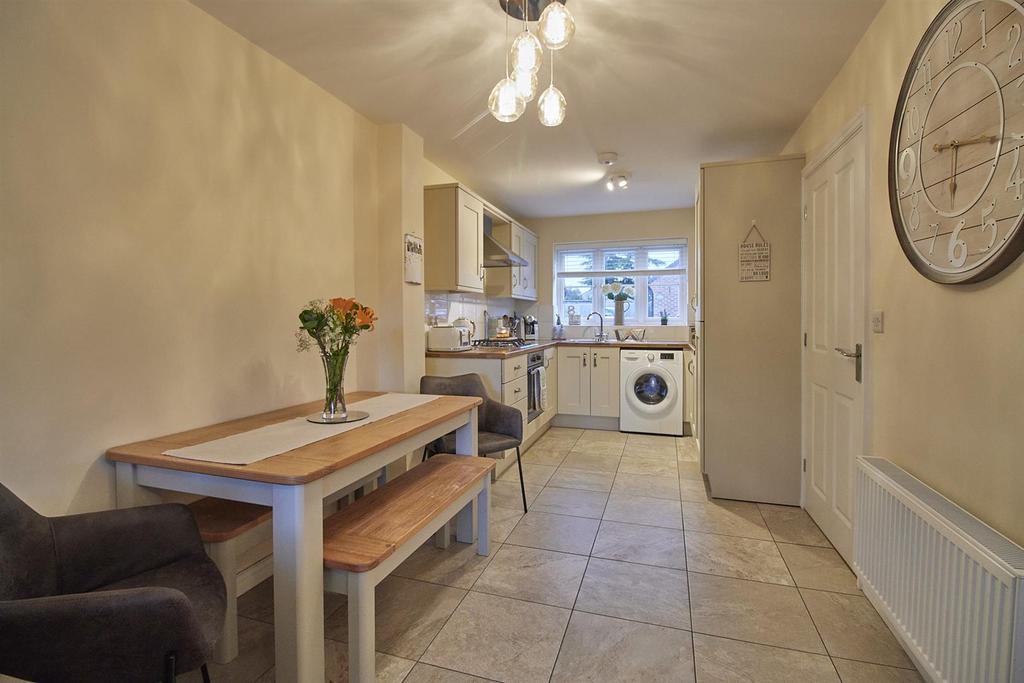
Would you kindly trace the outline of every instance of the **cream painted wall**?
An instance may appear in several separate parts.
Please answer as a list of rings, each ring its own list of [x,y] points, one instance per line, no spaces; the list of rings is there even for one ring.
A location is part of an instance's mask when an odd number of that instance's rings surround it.
[[[523,312],[535,315],[541,323],[544,336],[548,334],[554,317],[553,306],[553,250],[555,244],[588,241],[604,241],[628,239],[653,239],[681,237],[689,241],[689,256],[688,273],[692,273],[694,261],[693,239],[695,226],[693,207],[681,209],[641,212],[586,215],[541,219],[532,219],[524,223],[539,236],[537,280],[538,284],[538,304],[526,308]],[[656,330],[659,339],[685,338],[677,327],[672,330]],[[583,330],[573,330],[575,334]]]
[[[809,160],[841,131],[863,106],[867,111],[870,175],[870,308],[885,310],[885,333],[868,338],[868,359],[873,390],[873,443],[869,452],[894,461],[1020,544],[1024,544],[1024,407],[1024,264],[1021,258],[996,278],[971,286],[944,286],[930,282],[915,271],[900,249],[889,210],[887,191],[887,155],[889,135],[900,85],[918,40],[946,0],[888,0],[831,85],[783,151],[807,153]]]
[[[319,397],[323,387],[317,358],[294,352],[298,308],[312,297],[350,294],[356,291],[354,248],[376,232],[376,168],[377,126],[195,7],[180,1],[133,3],[99,0],[86,3],[7,0],[0,4],[0,212],[0,480],[42,512],[52,514],[113,506],[112,470],[101,458],[106,447]],[[374,344],[372,333],[359,346]]]
[[[439,184],[445,184],[458,182],[457,179],[426,158],[422,159],[422,180],[424,186]]]

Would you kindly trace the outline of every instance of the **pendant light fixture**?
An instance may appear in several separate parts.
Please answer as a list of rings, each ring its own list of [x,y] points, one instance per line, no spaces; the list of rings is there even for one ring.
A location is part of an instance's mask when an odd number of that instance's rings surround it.
[[[566,47],[574,35],[575,29],[575,22],[573,16],[560,0],[553,0],[542,12],[539,20],[538,33],[545,46],[550,50],[557,51]]]
[[[544,126],[553,127],[560,125],[564,120],[566,112],[566,102],[564,97],[560,91],[553,85],[553,70],[554,56],[552,53],[551,58],[551,73],[549,86],[540,96],[538,100],[538,113],[540,121]]]
[[[538,84],[537,74],[533,72],[514,71],[511,77],[515,83],[518,92],[526,102],[532,101],[536,95]]]
[[[526,100],[521,93],[514,80],[510,77],[509,64],[509,57],[506,52],[506,76],[498,82],[492,90],[488,99],[488,107],[491,113],[500,122],[515,122],[525,110]],[[505,31],[505,44],[508,45],[508,17],[506,14]]]
[[[564,49],[575,33],[575,21],[564,5],[566,0],[498,0],[505,15],[505,46],[509,42],[509,16],[523,20],[523,29],[516,37],[510,50],[506,52],[506,76],[493,87],[488,100],[488,108],[496,119],[503,122],[515,122],[525,110],[526,104],[536,97],[538,89],[538,73],[541,66],[544,46],[554,50]],[[556,127],[564,121],[566,110],[565,96],[553,85],[553,51],[549,86],[538,97],[538,117],[543,126]],[[538,36],[531,31],[528,22],[538,20]]]

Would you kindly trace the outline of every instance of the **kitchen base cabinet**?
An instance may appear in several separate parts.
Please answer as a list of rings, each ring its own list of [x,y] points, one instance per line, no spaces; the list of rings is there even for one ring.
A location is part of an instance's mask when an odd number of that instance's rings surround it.
[[[558,347],[558,414],[567,415],[618,418],[619,412],[619,349],[614,347],[577,345]]]

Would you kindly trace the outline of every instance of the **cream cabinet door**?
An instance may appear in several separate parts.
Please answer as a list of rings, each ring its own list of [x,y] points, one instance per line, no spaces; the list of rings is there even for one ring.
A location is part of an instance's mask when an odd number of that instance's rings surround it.
[[[523,297],[533,300],[537,300],[537,268],[538,244],[536,236],[525,230],[521,230],[521,251],[516,252],[528,261],[528,265],[520,268],[520,290]]]
[[[620,372],[618,348],[600,347],[588,347],[590,358],[590,391],[591,395],[590,412],[591,416],[612,417],[618,417],[620,413],[619,386],[619,378]]]
[[[512,297],[522,297],[524,292],[523,285],[523,272],[524,268],[520,266],[511,266],[511,275]],[[524,232],[520,226],[512,224],[510,233],[511,237],[510,244],[512,252],[517,255],[522,255],[523,251],[523,236]]]
[[[686,422],[690,423],[692,429],[695,424],[696,382],[696,372],[694,355],[692,351],[684,351],[684,356],[685,370],[683,375],[685,388],[683,393],[685,397],[685,401],[684,414]]]
[[[460,189],[459,196],[457,241],[456,250],[457,255],[458,289],[482,292],[484,287],[483,260],[483,205],[482,201]]]
[[[559,414],[580,415],[590,415],[591,409],[591,398],[590,347],[582,346],[558,347],[557,362],[557,406]]]

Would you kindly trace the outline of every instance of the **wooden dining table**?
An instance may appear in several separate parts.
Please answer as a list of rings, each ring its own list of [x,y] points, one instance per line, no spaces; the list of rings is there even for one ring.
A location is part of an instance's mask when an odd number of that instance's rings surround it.
[[[109,449],[105,457],[115,463],[117,507],[143,505],[147,488],[216,497],[272,507],[276,680],[289,683],[323,681],[325,666],[323,592],[323,500],[449,433],[456,432],[456,454],[476,456],[480,398],[445,396],[363,426],[247,465],[232,465],[163,455],[167,450],[192,446],[318,412],[323,402],[312,402]],[[473,509],[468,505],[456,518],[456,537],[461,542],[474,542]],[[381,394],[376,392],[356,392],[346,397],[349,404]]]

